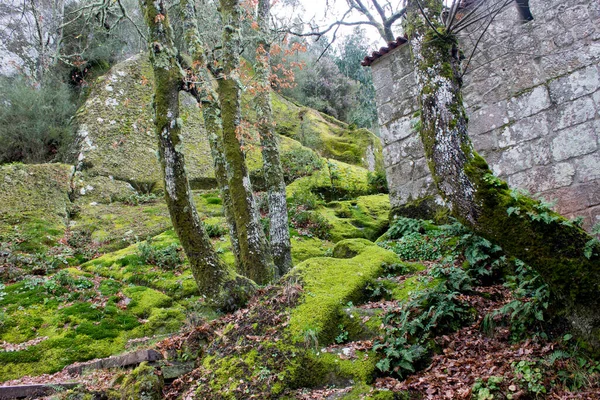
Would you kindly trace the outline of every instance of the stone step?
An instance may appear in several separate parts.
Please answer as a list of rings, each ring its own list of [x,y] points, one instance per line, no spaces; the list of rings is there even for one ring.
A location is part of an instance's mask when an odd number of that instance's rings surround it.
[[[25,399],[36,399],[44,396],[48,396],[60,391],[75,388],[79,383],[61,383],[59,384],[37,384],[29,385],[7,386],[0,386],[0,400]]]
[[[125,367],[137,365],[143,362],[154,362],[163,359],[162,354],[155,350],[151,349],[144,349],[118,356],[114,356],[107,358],[89,361],[90,362],[81,363],[65,367],[66,371],[71,375],[81,375],[84,370],[90,370],[105,369],[121,367]]]

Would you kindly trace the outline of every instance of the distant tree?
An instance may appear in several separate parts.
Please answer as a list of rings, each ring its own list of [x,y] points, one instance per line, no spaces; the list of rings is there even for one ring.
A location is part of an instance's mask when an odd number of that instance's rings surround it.
[[[335,61],[341,73],[360,84],[356,92],[356,101],[349,110],[346,122],[355,124],[359,127],[362,127],[374,130],[378,129],[377,122],[377,111],[375,101],[375,89],[373,85],[371,70],[367,68],[363,68],[360,63],[371,47],[363,27],[355,27],[352,35],[348,35],[340,42],[338,47],[339,51]]]
[[[0,92],[2,96],[0,103],[0,163],[16,162],[35,163],[65,161],[75,132],[70,121],[76,110],[76,104],[69,86],[58,77],[46,74],[39,83],[23,77],[0,78]]]

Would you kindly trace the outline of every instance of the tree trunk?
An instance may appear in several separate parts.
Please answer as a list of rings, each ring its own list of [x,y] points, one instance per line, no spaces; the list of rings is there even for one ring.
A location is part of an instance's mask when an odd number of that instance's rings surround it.
[[[246,302],[255,290],[254,282],[238,275],[222,261],[218,257],[204,229],[194,204],[185,169],[185,163],[180,135],[182,122],[179,116],[179,91],[183,81],[182,70],[176,58],[177,50],[174,46],[165,5],[162,0],[140,0],[140,5],[150,32],[148,39],[155,79],[154,90],[155,128],[159,141],[159,156],[163,173],[166,201],[174,228],[188,258],[192,272],[201,294],[207,297],[210,302],[223,309],[232,309]]]
[[[235,214],[240,250],[240,259],[244,274],[259,284],[266,284],[274,279],[276,272],[271,253],[261,225],[255,203],[251,185],[239,136],[243,134],[241,124],[241,85],[239,80],[240,52],[241,48],[240,37],[240,24],[241,12],[239,0],[220,0],[220,11],[224,28],[223,33],[223,52],[222,75],[218,77],[218,88],[222,119],[224,148],[227,165],[227,172],[230,191]]]
[[[231,245],[234,256],[236,266],[241,269],[240,264],[240,250],[233,206],[227,178],[226,166],[222,134],[222,123],[218,96],[213,88],[211,76],[208,70],[204,47],[197,24],[198,19],[194,2],[189,0],[183,0],[180,5],[186,49],[192,59],[192,64],[190,68],[194,75],[197,86],[187,88],[193,93],[202,109],[205,128],[207,132],[215,171],[215,177],[221,194],[224,212],[229,229]]]
[[[255,98],[257,115],[263,162],[263,168],[268,195],[270,226],[269,235],[274,262],[278,269],[280,275],[284,275],[292,268],[291,245],[290,240],[285,185],[283,171],[281,165],[277,138],[274,127],[274,120],[271,101],[271,92],[270,77],[271,73],[270,62],[269,22],[270,8],[270,0],[259,0],[258,9],[258,18],[259,36],[257,49],[255,70],[258,83],[257,86],[258,92]]]
[[[454,35],[446,33],[437,18],[441,13],[443,4],[441,0],[422,0],[424,13],[419,10],[417,1],[409,2],[409,10],[405,30],[409,36],[421,110],[421,122],[420,133],[431,173],[441,195],[447,202],[454,216],[485,238],[500,245],[510,254],[524,261],[537,271],[549,286],[555,298],[554,305],[559,312],[572,323],[574,329],[595,349],[600,349],[600,248],[584,230],[543,206],[540,202],[511,191],[506,183],[494,176],[485,161],[474,150],[467,133],[468,122],[461,97],[461,70],[457,39]],[[587,243],[591,256],[587,258],[583,251]]]

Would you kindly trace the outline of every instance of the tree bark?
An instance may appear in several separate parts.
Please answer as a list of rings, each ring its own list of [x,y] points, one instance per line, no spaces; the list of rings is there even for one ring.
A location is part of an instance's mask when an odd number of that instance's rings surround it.
[[[270,0],[259,0],[258,7],[258,41],[255,70],[258,83],[257,87],[258,91],[255,100],[263,162],[263,168],[268,195],[269,215],[270,221],[269,230],[271,247],[274,261],[280,275],[287,273],[292,267],[291,245],[290,241],[285,182],[280,160],[277,137],[274,128],[275,124],[272,110],[270,77],[271,73],[270,62],[269,22],[270,8]]]
[[[184,33],[186,49],[192,59],[191,69],[197,81],[194,88],[188,86],[188,90],[193,93],[201,107],[204,119],[204,123],[208,136],[216,179],[221,195],[225,217],[228,225],[232,250],[236,266],[240,269],[240,249],[233,205],[227,177],[222,131],[221,113],[217,94],[213,87],[212,77],[208,70],[204,45],[200,35],[197,20],[198,20],[194,2],[190,0],[183,0],[180,4],[181,16]]]
[[[554,296],[554,306],[559,313],[572,323],[573,328],[593,349],[600,350],[600,246],[584,230],[543,206],[540,202],[511,191],[506,183],[495,177],[484,160],[474,150],[467,133],[468,122],[461,97],[461,68],[457,38],[452,34],[446,32],[438,19],[443,7],[442,0],[427,0],[419,2],[411,0],[405,28],[410,42],[421,110],[420,133],[431,173],[439,191],[450,207],[453,215],[480,235],[501,246],[510,254],[529,264],[549,286]],[[583,253],[587,243],[591,254],[589,258]]]
[[[223,49],[222,74],[218,78],[218,91],[222,118],[224,147],[227,165],[227,174],[231,196],[235,214],[240,250],[240,261],[244,274],[259,284],[266,284],[274,279],[276,272],[271,253],[262,228],[255,203],[250,180],[239,136],[243,134],[241,124],[241,85],[239,80],[240,52],[241,48],[240,37],[240,23],[241,13],[239,0],[220,0],[220,10],[223,26]]]
[[[204,229],[196,209],[185,170],[185,163],[180,135],[182,121],[179,117],[179,91],[183,82],[183,73],[176,58],[177,54],[164,2],[160,0],[140,0],[140,5],[150,32],[149,43],[154,74],[154,92],[155,128],[159,143],[159,156],[163,173],[166,201],[174,228],[188,258],[192,272],[201,294],[218,307],[224,309],[232,309],[245,303],[256,289],[254,283],[247,279],[238,275],[218,257]]]

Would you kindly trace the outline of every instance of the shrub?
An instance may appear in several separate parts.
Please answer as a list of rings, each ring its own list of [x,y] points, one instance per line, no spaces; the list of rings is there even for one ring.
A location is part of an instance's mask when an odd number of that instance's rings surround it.
[[[138,249],[138,255],[142,263],[158,266],[158,267],[168,269],[174,269],[178,267],[182,264],[182,258],[179,252],[179,245],[173,244],[163,248],[159,248],[152,245],[151,239],[149,239],[139,244]]]
[[[293,208],[289,211],[290,223],[297,231],[299,235],[311,237],[314,236],[324,240],[330,237],[331,226],[323,216],[313,211],[308,210],[301,206]]]
[[[289,183],[299,178],[310,175],[315,171],[323,167],[323,161],[313,150],[303,147],[295,146],[290,149],[282,152],[281,157],[281,163],[284,175],[285,182]]]
[[[425,233],[427,229],[426,228],[432,224],[428,221],[420,220],[402,217],[397,217],[392,224],[389,229],[387,233],[387,238],[392,239],[399,239],[406,235],[414,233]]]
[[[369,188],[370,193],[389,193],[387,178],[385,172],[379,171],[374,172],[368,172],[367,177],[367,181]]]
[[[308,190],[299,190],[294,192],[289,202],[290,206],[295,207],[301,207],[306,210],[312,210],[316,209],[321,202],[321,200],[319,196]]]
[[[51,161],[60,161],[65,159],[72,140],[74,131],[70,121],[76,110],[76,104],[72,99],[72,95],[68,86],[57,79],[48,78],[37,87],[21,78],[2,78],[0,82],[0,91],[3,95],[0,104],[0,163],[16,162],[35,163],[41,163]]]
[[[510,326],[511,338],[514,342],[523,338],[533,330],[543,333],[543,324],[550,300],[550,293],[548,285],[543,282],[538,274],[520,260],[515,260],[516,269],[514,275],[508,275],[505,285],[512,290],[515,299],[506,304],[499,309],[485,316],[482,324],[484,331],[491,331],[498,322],[503,322]]]
[[[462,302],[458,296],[458,292],[453,291],[444,281],[435,287],[418,292],[412,297],[402,304],[401,308],[395,308],[387,312],[384,318],[384,338],[374,343],[373,349],[382,354],[382,359],[377,363],[377,367],[383,372],[390,372],[398,376],[403,377],[423,366],[431,351],[431,338],[455,330],[472,318],[467,304]]]
[[[204,227],[208,236],[212,238],[215,237],[220,237],[226,234],[227,232],[227,228],[220,224],[210,224],[203,222]]]
[[[423,261],[439,259],[443,255],[446,245],[446,238],[438,234],[423,235],[415,232],[403,236],[400,240],[381,242],[382,247],[389,249],[399,255],[401,259],[408,260],[419,260]]]

